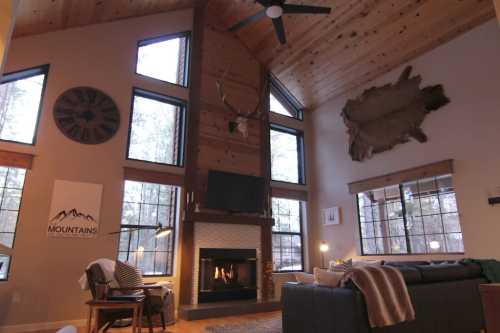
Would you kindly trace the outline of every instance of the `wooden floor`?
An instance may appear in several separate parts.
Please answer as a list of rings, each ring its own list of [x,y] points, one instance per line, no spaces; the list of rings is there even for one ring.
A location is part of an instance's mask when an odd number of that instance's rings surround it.
[[[262,313],[220,318],[200,320],[196,321],[188,321],[180,320],[174,325],[168,327],[164,333],[206,333],[206,327],[214,325],[227,324],[239,324],[250,321],[261,319],[269,319],[279,317],[281,316],[281,311],[272,312]],[[130,333],[131,329],[127,328],[122,329],[111,329],[107,331],[110,333]],[[40,331],[34,333],[55,333],[54,329],[49,331]],[[78,333],[86,333],[86,329],[82,327],[78,329]],[[155,328],[154,333],[161,333],[161,328]],[[142,333],[148,333],[148,330],[143,328]]]

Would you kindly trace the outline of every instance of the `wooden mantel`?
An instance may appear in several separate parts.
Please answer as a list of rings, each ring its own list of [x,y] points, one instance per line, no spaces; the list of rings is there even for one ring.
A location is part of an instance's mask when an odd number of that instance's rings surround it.
[[[273,218],[268,218],[255,216],[232,214],[222,214],[214,213],[198,212],[194,212],[187,217],[184,222],[196,222],[211,223],[234,224],[254,225],[263,226],[271,226],[275,223]]]

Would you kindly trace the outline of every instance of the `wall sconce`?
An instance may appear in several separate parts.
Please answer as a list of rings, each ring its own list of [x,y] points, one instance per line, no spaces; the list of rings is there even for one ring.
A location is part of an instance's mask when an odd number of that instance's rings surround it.
[[[320,244],[319,248],[321,256],[321,258],[322,268],[326,268],[325,261],[325,253],[329,251],[329,245],[324,241],[323,240]]]

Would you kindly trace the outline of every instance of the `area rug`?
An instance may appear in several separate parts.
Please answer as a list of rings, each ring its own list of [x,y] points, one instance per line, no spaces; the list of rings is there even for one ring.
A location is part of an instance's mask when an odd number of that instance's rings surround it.
[[[247,322],[240,324],[232,324],[216,325],[207,327],[205,331],[212,333],[282,333],[281,316],[273,318],[254,320],[250,320]]]

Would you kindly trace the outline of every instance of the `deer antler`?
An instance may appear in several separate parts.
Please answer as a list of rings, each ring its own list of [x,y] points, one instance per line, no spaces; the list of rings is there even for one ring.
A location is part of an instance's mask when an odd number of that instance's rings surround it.
[[[235,113],[239,116],[242,116],[241,112],[230,104],[227,100],[226,94],[224,93],[223,88],[223,84],[221,80],[217,80],[216,82],[216,86],[220,97],[225,107],[230,111]]]
[[[262,113],[261,106],[264,100],[265,100],[265,96],[267,89],[265,88],[267,84],[267,78],[264,78],[261,87],[261,91],[259,99],[256,106],[253,110],[246,113],[241,112],[241,111],[233,106],[228,102],[227,97],[223,90],[223,80],[229,70],[226,70],[220,79],[216,81],[216,86],[220,97],[225,107],[230,111],[236,114],[240,117],[256,119],[260,119]],[[257,93],[260,92],[256,88]]]

